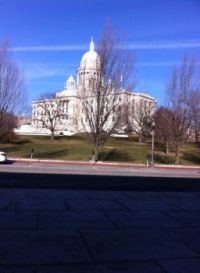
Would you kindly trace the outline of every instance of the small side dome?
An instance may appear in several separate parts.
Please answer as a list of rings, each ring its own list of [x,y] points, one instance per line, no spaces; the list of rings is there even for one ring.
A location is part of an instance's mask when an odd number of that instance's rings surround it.
[[[69,83],[72,82],[70,83],[74,82],[75,84],[75,81],[72,75],[68,78],[67,83]]]
[[[75,90],[76,84],[76,83],[72,75],[67,79],[64,89],[67,90]]]

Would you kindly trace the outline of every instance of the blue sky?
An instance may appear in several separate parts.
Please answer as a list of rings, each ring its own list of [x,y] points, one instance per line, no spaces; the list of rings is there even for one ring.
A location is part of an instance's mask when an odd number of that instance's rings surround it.
[[[27,89],[30,102],[44,92],[61,90],[67,77],[71,74],[75,76],[82,55],[87,49],[91,35],[97,41],[102,30],[105,20],[109,20],[116,31],[124,36],[129,47],[134,53],[136,57],[135,69],[138,83],[135,90],[141,92],[146,92],[155,97],[161,105],[164,101],[165,85],[173,66],[179,64],[183,55],[196,55],[200,61],[200,0],[122,0],[0,0],[0,39],[8,37],[15,57],[26,77]]]

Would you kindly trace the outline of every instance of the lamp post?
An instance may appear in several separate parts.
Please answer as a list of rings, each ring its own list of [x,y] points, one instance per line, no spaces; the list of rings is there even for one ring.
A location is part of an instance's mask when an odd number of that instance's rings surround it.
[[[153,120],[151,124],[152,134],[152,140],[151,155],[151,165],[153,168],[154,164],[154,142],[155,128],[155,123]]]

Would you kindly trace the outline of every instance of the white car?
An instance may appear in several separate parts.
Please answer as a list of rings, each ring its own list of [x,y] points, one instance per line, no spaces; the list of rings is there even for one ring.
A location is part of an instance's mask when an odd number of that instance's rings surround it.
[[[0,151],[0,162],[5,162],[7,159],[6,153],[2,151]]]

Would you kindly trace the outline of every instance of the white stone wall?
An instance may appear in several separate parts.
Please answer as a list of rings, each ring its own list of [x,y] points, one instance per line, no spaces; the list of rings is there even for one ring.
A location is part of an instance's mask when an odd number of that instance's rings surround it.
[[[83,132],[84,130],[82,123],[82,119],[86,124],[87,122],[82,109],[81,103],[82,105],[81,99],[77,96],[66,96],[62,97],[58,97],[63,101],[63,105],[62,112],[63,110],[63,115],[58,122],[56,128],[59,131],[64,131],[64,130],[76,132]],[[152,115],[156,107],[156,103],[155,99],[148,96],[144,94],[127,92],[124,91],[119,93],[116,102],[116,107],[123,107],[123,105],[127,104],[131,107],[135,109],[140,106],[141,101],[152,110]],[[48,100],[44,100],[42,101],[34,101],[33,104],[32,122],[32,126],[38,128],[42,127],[41,123],[39,120],[44,112],[43,108],[40,105],[44,103],[48,103]],[[87,98],[88,102],[90,103],[96,99],[92,96],[91,98]],[[107,124],[108,127],[112,125]]]

